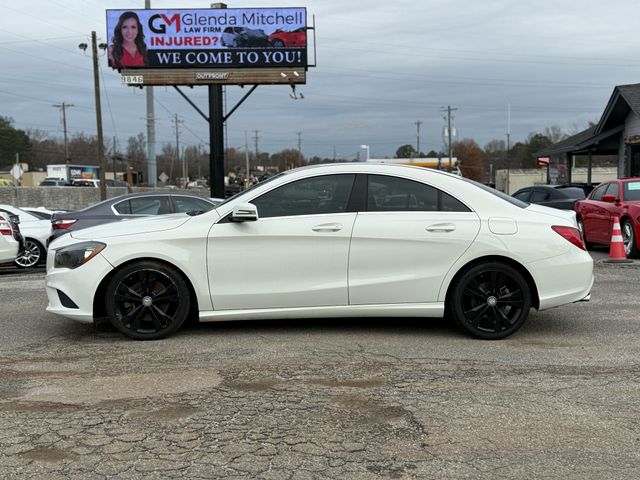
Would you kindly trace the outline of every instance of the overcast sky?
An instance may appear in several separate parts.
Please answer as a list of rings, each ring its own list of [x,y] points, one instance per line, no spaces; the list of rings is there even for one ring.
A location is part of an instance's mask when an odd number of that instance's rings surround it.
[[[260,86],[227,122],[227,147],[241,147],[247,130],[252,151],[254,130],[259,130],[259,150],[272,153],[297,146],[297,132],[301,132],[303,155],[354,158],[363,143],[369,145],[371,157],[393,156],[399,145],[416,143],[416,121],[421,121],[420,150],[443,150],[443,106],[456,106],[454,123],[459,139],[473,138],[482,146],[493,139],[505,139],[509,106],[512,144],[553,124],[568,130],[582,129],[599,118],[616,84],[640,83],[638,19],[640,6],[636,0],[535,0],[460,0],[420,1],[324,0],[286,3],[262,0],[227,5],[231,8],[268,7],[308,7],[309,24],[316,15],[317,67],[309,69],[307,85],[299,87],[305,99],[291,100],[288,86]],[[106,42],[105,9],[144,9],[144,0],[4,0],[0,24],[0,115],[12,117],[17,128],[46,130],[51,136],[62,137],[61,115],[54,103],[65,102],[75,105],[68,110],[68,131],[96,133],[91,57],[77,48],[78,43],[88,42],[92,29]],[[116,137],[122,149],[128,137],[146,131],[146,105],[144,91],[121,85],[119,75],[107,67],[106,57],[101,57],[103,122],[106,140]],[[208,147],[208,124],[171,88],[157,87],[155,110],[158,146],[174,138],[171,119],[175,112],[182,118],[181,144]],[[151,0],[152,8],[206,8],[211,2],[190,0]],[[207,110],[206,87],[185,90],[203,110]],[[231,108],[246,91],[234,86],[227,87],[227,109]]]

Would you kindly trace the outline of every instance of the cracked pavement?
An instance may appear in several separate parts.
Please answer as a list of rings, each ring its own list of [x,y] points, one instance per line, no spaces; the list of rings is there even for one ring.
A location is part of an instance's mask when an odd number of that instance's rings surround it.
[[[165,341],[133,342],[110,330],[99,330],[44,314],[43,275],[0,275],[1,320],[4,332],[0,337],[0,477],[9,479],[210,478],[305,479],[472,478],[548,478],[603,479],[640,478],[640,324],[638,288],[640,265],[618,268],[598,263],[592,302],[533,313],[522,331],[501,342],[470,340],[444,321],[383,319],[225,323],[192,326]]]

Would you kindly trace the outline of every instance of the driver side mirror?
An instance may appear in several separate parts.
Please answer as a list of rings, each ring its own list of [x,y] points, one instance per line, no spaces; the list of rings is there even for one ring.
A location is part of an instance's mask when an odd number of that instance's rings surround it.
[[[602,196],[602,201],[609,203],[614,203],[616,200],[616,196],[612,194],[606,194]]]
[[[235,206],[232,211],[230,218],[231,221],[234,222],[257,221],[259,217],[257,207],[250,203],[242,203]]]

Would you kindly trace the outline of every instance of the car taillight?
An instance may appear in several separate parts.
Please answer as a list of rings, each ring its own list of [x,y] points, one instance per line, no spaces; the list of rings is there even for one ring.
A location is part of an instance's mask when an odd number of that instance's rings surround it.
[[[72,225],[77,222],[77,219],[62,219],[60,220],[52,220],[52,228],[55,229],[66,229],[70,227]]]
[[[579,248],[586,251],[586,246],[583,240],[582,236],[580,232],[577,228],[564,226],[555,226],[550,227],[557,233],[574,245]]]
[[[12,232],[11,224],[1,216],[0,217],[0,235],[13,235],[13,230]]]

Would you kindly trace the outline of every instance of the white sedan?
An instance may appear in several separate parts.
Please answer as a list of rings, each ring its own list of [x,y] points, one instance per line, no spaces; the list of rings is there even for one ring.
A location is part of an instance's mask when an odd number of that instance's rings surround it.
[[[14,264],[20,268],[32,268],[45,261],[47,250],[46,246],[47,240],[51,234],[51,222],[34,215],[19,208],[4,204],[0,204],[0,212],[18,216],[20,221],[20,230],[24,237],[25,241],[24,248],[15,259]]]
[[[202,321],[249,319],[330,317],[450,317],[471,335],[485,339],[501,339],[520,329],[532,306],[539,310],[588,299],[593,283],[593,262],[582,241],[573,212],[526,204],[483,185],[435,170],[408,166],[353,163],[306,167],[282,173],[235,196],[210,211],[199,215],[178,214],[136,220],[80,230],[53,241],[48,254],[46,283],[48,311],[85,322],[105,317],[119,330],[133,339],[149,340],[163,338],[177,331],[192,312]]]

